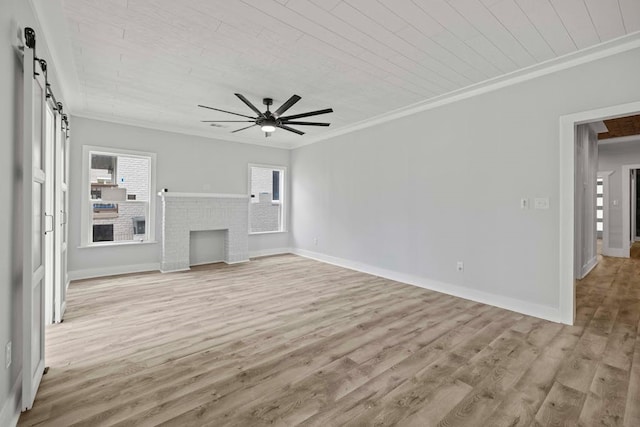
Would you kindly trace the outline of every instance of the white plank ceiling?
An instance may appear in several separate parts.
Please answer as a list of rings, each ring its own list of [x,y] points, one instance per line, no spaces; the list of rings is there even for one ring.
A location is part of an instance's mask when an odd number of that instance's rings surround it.
[[[299,127],[308,134],[302,137],[280,129],[267,141],[257,127],[233,135],[249,142],[270,142],[292,146],[333,129],[347,126],[384,113],[610,40],[640,30],[640,0],[223,0],[62,0],[81,101],[79,114],[119,121],[203,132],[215,138],[227,139],[242,123],[225,123],[213,128],[200,120],[234,120],[232,116],[196,107],[199,103],[252,116],[252,112],[232,94],[241,92],[262,110],[262,97],[274,97],[275,108],[295,93],[303,97],[289,112],[293,114],[330,107],[336,112],[306,120],[331,121],[331,128]]]

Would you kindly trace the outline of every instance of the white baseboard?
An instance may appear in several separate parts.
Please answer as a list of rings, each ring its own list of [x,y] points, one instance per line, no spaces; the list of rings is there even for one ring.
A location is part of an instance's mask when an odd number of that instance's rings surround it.
[[[292,253],[292,249],[287,247],[288,248],[278,248],[266,249],[255,251],[251,251],[249,255],[250,255],[250,258],[255,258],[259,257],[276,255],[287,254]]]
[[[142,272],[153,271],[157,271],[161,268],[159,263],[150,263],[146,264],[124,265],[100,268],[79,270],[69,271],[69,280],[76,280],[100,277]]]
[[[385,269],[358,262],[301,249],[293,248],[291,252],[298,255],[342,267],[362,272],[431,290],[501,308],[555,322],[561,323],[561,317],[559,308],[540,305],[508,297],[493,294],[469,288],[437,281],[426,278]]]
[[[541,305],[456,285],[446,283],[422,277],[385,269],[362,263],[302,249],[292,248],[275,248],[250,252],[250,258],[290,253],[366,273],[424,288],[502,308],[556,322],[561,322],[560,309]],[[160,270],[160,265],[156,263],[129,265],[103,268],[69,271],[70,280],[75,280],[123,274]]]
[[[100,268],[79,270],[69,271],[68,275],[70,280],[77,280],[101,277],[123,274],[135,273],[160,270],[160,263],[149,263],[147,264],[126,265]],[[249,258],[253,258],[257,257],[292,253],[292,248],[274,248],[270,249],[265,249],[257,251],[253,251],[249,253]],[[212,260],[191,265],[194,266],[220,262],[224,262],[224,260]],[[251,261],[248,258],[247,260],[239,261],[226,264],[236,264]],[[165,272],[184,271],[189,269],[183,269],[181,270],[173,270]]]
[[[204,265],[220,263],[224,263],[228,265],[231,265],[245,263],[250,261],[250,258],[245,260],[235,261],[231,262],[227,262],[224,260],[213,260],[205,261],[197,263],[190,264],[188,268],[182,268],[171,270],[164,270],[160,269],[160,273],[172,273],[179,272],[190,271],[191,267],[201,266]]]
[[[581,275],[580,279],[586,277],[597,264],[597,255],[588,261],[586,265],[584,265],[581,271]]]
[[[246,260],[235,261],[229,262],[223,261],[225,264],[230,265],[245,263],[250,261],[250,259],[244,259]]]
[[[625,250],[624,248],[603,248],[602,251],[602,255],[612,257],[629,258],[629,250]]]
[[[0,409],[0,426],[14,427],[17,425],[21,411],[20,405],[21,385],[22,375],[20,374],[11,389],[9,395]]]
[[[189,271],[190,269],[190,267],[186,268],[184,268],[172,270],[164,270],[160,269],[160,272],[164,274],[167,273],[171,273]],[[200,265],[206,265],[204,264],[197,264]]]

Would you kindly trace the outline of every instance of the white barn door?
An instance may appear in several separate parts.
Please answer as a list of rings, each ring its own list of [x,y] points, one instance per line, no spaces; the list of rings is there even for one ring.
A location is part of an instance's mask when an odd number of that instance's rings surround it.
[[[62,115],[58,113],[56,117],[55,158],[55,215],[56,232],[54,233],[55,243],[54,316],[54,323],[62,322],[66,306],[66,293],[69,282],[67,270],[68,210],[68,184],[69,140],[67,124]]]
[[[23,114],[23,156],[22,173],[24,225],[23,260],[23,356],[22,409],[26,410],[32,407],[45,368],[44,357],[45,269],[46,255],[45,232],[53,229],[53,218],[45,215],[44,211],[46,186],[45,163],[45,154],[46,146],[43,131],[46,97],[46,90],[44,74],[39,63],[34,57],[34,49],[25,47],[24,51]]]

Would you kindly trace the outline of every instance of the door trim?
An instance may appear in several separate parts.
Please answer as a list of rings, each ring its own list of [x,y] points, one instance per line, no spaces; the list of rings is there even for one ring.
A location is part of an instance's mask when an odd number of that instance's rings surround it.
[[[629,258],[631,245],[630,237],[631,229],[631,201],[630,196],[631,188],[630,171],[636,169],[640,169],[640,164],[631,164],[627,165],[622,165],[622,231],[623,235],[622,246],[622,253],[625,258]]]

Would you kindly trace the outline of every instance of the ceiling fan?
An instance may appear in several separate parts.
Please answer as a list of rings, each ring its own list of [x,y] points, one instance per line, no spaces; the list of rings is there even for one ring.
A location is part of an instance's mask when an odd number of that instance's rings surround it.
[[[302,98],[297,95],[293,95],[275,111],[271,112],[269,108],[273,103],[273,99],[269,98],[263,98],[263,104],[267,106],[266,112],[261,112],[245,97],[241,94],[235,93],[236,96],[258,115],[254,117],[246,115],[202,105],[198,105],[199,107],[213,110],[247,118],[249,120],[203,120],[202,122],[212,123],[214,127],[215,123],[250,122],[254,124],[232,131],[231,133],[242,131],[259,125],[261,129],[265,133],[265,137],[269,137],[277,128],[280,128],[304,136],[304,132],[289,126],[291,125],[300,126],[329,126],[330,123],[295,121],[297,119],[334,112],[332,108],[286,116],[282,115]]]

